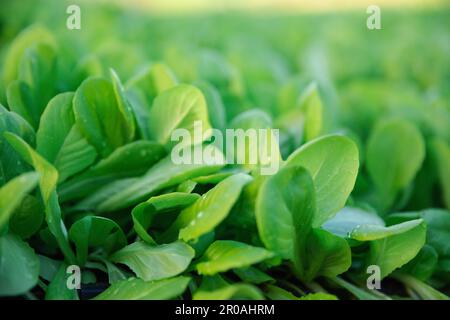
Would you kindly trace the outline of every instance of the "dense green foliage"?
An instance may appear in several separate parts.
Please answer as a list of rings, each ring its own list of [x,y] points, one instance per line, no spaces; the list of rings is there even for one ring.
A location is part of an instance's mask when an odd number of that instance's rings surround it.
[[[309,15],[255,15],[240,13],[226,15],[166,17],[148,15],[121,8],[89,6],[83,9],[82,30],[66,30],[64,6],[44,7],[30,11],[11,2],[2,7],[0,38],[1,65],[0,97],[0,296],[57,299],[94,298],[83,293],[86,287],[96,288],[96,299],[234,299],[447,299],[450,281],[450,48],[448,44],[450,12],[385,12],[382,31],[367,31],[364,13]],[[257,165],[175,164],[170,159],[172,131],[180,127],[193,132],[193,121],[203,121],[203,128],[267,128],[280,129],[279,156],[283,159],[279,172],[270,176],[260,176]],[[68,265],[81,266],[83,289],[76,291],[66,287]],[[368,266],[380,266],[381,290],[367,289]],[[7,12],[15,12],[13,20]]]

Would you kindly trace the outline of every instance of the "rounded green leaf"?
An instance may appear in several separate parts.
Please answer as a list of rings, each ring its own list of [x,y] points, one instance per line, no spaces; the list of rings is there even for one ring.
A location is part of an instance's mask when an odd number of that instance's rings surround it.
[[[211,231],[226,218],[228,214],[240,195],[242,188],[253,179],[245,174],[237,174],[223,180],[194,203],[190,206],[182,211],[171,228],[179,229],[179,239],[186,241],[199,238],[201,236]]]
[[[180,277],[155,281],[143,281],[142,279],[134,278],[130,278],[126,280],[118,281],[113,284],[107,289],[99,295],[94,298],[96,300],[163,300],[172,299],[183,294],[191,280],[189,277],[180,276]]]
[[[171,140],[172,132],[177,129],[186,129],[192,136],[191,144],[197,144],[204,140],[204,133],[211,128],[208,117],[208,112],[205,99],[201,91],[194,86],[188,85],[180,84],[163,92],[155,98],[150,114],[150,120],[152,125],[150,128],[152,138],[160,143],[169,147],[175,145]],[[200,122],[202,125],[201,135],[194,135],[194,128],[195,122]]]
[[[305,246],[306,238],[311,228],[315,212],[315,202],[314,185],[311,177],[306,169],[298,166],[283,167],[277,174],[268,177],[261,187],[256,200],[256,219],[259,235],[266,248],[276,253],[286,259],[293,259],[296,254],[296,242],[301,242],[303,247]]]
[[[52,164],[54,164],[60,175],[59,180],[62,181],[68,177],[84,169],[93,163],[97,155],[95,149],[85,140],[74,126],[75,120],[72,108],[73,93],[69,92],[60,94],[51,99],[41,117],[40,125],[37,134],[37,151]]]
[[[273,257],[273,253],[262,248],[251,246],[240,242],[228,240],[218,240],[210,245],[197,265],[196,268],[199,273],[203,275],[213,275],[220,272],[224,272],[234,268],[240,268],[252,265]]]
[[[129,117],[125,113],[123,103],[117,100],[116,91],[113,84],[109,81],[103,78],[93,77],[84,81],[76,91],[73,101],[74,112],[77,125],[90,144],[92,144],[102,156],[106,156],[112,153],[114,149],[123,145],[131,141],[134,135],[133,127],[130,123]]]
[[[381,123],[375,127],[370,136],[367,145],[367,170],[378,191],[382,209],[386,210],[392,205],[399,192],[411,183],[422,164],[425,154],[425,148],[424,141],[419,130],[414,125],[403,119],[392,119]]]
[[[307,169],[313,179],[316,193],[316,197],[317,211],[314,217],[313,226],[316,227],[320,226],[326,221],[334,216],[338,211],[344,207],[348,197],[353,189],[357,176],[359,164],[359,158],[357,146],[353,141],[346,137],[337,135],[329,135],[314,140],[304,145],[290,155],[286,162],[286,166],[295,165],[301,166]]]
[[[414,258],[425,244],[426,232],[426,226],[424,222],[422,222],[413,228],[401,233],[370,242],[370,250],[367,258],[366,265],[377,265],[380,269],[382,278],[384,278],[397,268],[399,268]]]
[[[15,209],[19,207],[22,201],[26,197],[27,193],[34,189],[38,183],[39,179],[39,174],[34,172],[29,172],[10,180],[7,184],[0,188],[0,230],[7,224],[9,220]]]
[[[143,242],[135,242],[114,253],[110,259],[114,262],[125,264],[140,278],[146,281],[163,279],[175,276],[186,270],[194,256],[195,252],[190,246],[182,242],[177,242],[156,246],[151,246]]]

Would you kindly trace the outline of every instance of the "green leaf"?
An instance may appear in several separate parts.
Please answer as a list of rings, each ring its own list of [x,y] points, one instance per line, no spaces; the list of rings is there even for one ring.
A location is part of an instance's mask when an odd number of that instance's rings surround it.
[[[96,159],[97,153],[94,147],[90,145],[80,132],[80,128],[75,124],[71,129],[65,140],[63,145],[54,164],[60,174],[58,181],[61,182],[65,181],[69,177],[80,172],[91,165]]]
[[[66,273],[67,268],[67,264],[62,263],[59,268],[57,272],[51,281],[46,291],[45,298],[47,300],[79,300],[78,295],[76,289],[69,289],[67,285],[67,279],[70,274]]]
[[[58,173],[56,169],[35,151],[22,139],[16,135],[8,132],[4,134],[6,139],[12,146],[22,157],[26,162],[33,166],[40,175],[40,179],[39,184],[42,197],[45,206],[46,220],[49,228],[51,232],[55,237],[61,249],[69,263],[75,262],[75,258],[67,238],[67,231],[61,216],[61,212],[58,201],[57,195],[55,190],[58,178]]]
[[[94,298],[96,300],[163,300],[172,299],[183,294],[192,278],[188,277],[181,276],[173,278],[155,281],[146,281],[136,278],[129,278],[131,279],[116,282],[102,293]]]
[[[130,104],[126,96],[125,91],[119,78],[116,72],[112,69],[110,69],[110,73],[112,81],[115,97],[117,104],[119,112],[121,113],[125,123],[130,140],[132,140],[134,136],[136,128],[135,122],[132,109]]]
[[[22,109],[17,111],[36,128],[38,129],[40,117],[50,99],[52,98],[56,91],[55,85],[56,81],[56,52],[52,46],[44,43],[37,43],[26,49],[20,62],[19,71],[19,81],[26,85],[27,90],[26,94],[28,99]],[[24,93],[23,91],[18,91],[19,94]],[[25,111],[23,114],[18,111]]]
[[[304,141],[310,141],[316,138],[321,135],[322,129],[322,116],[323,108],[321,99],[316,84],[312,82],[305,90],[305,91],[300,98],[299,107],[301,111],[304,116]]]
[[[317,211],[314,217],[313,226],[316,227],[320,226],[326,221],[334,216],[339,210],[343,208],[349,195],[353,188],[355,183],[359,165],[359,159],[358,150],[355,143],[347,137],[335,135],[331,135],[316,139],[304,145],[290,155],[286,162],[286,166],[295,165],[305,167],[313,178],[316,194]]]
[[[413,277],[406,275],[397,275],[394,277],[402,282],[411,290],[416,294],[423,300],[449,300],[449,297],[443,293],[437,290],[423,282]]]
[[[400,272],[411,275],[420,280],[425,281],[432,276],[437,267],[439,257],[437,252],[432,246],[425,244],[414,259],[413,259],[401,268]]]
[[[150,127],[151,137],[155,140],[169,148],[176,143],[170,139],[174,130],[179,129],[184,129],[191,134],[193,138],[190,144],[197,144],[201,142],[205,139],[204,135],[211,127],[208,118],[208,112],[205,99],[201,91],[194,86],[188,85],[180,84],[163,92],[155,98],[150,114],[150,119],[152,126]],[[202,128],[201,135],[194,134],[194,122],[201,122]]]
[[[131,213],[134,225],[134,229],[141,239],[147,243],[155,245],[156,243],[153,239],[147,232],[155,216],[160,213],[183,208],[190,205],[201,197],[197,194],[175,192],[158,196],[152,197],[148,200],[140,204],[133,209]]]
[[[2,185],[11,179],[27,171],[30,171],[30,167],[26,164],[6,140],[4,137],[4,132],[11,132],[21,137],[29,144],[34,144],[35,138],[35,134],[33,128],[21,117],[17,114],[9,111],[0,104],[0,186]]]
[[[370,250],[366,261],[366,265],[377,265],[381,271],[381,277],[384,278],[397,268],[399,268],[414,258],[418,253],[425,243],[426,229],[425,223],[422,222],[413,228],[401,233],[370,242]]]
[[[14,40],[10,46],[5,57],[3,66],[3,84],[6,88],[10,82],[18,78],[20,61],[26,49],[30,47],[39,42],[55,46],[56,42],[52,35],[48,30],[43,27],[39,25],[33,25],[20,33]]]
[[[10,110],[19,115],[24,119],[34,128],[38,127],[38,123],[40,115],[41,109],[39,111],[33,96],[33,92],[30,86],[26,82],[15,80],[9,84],[6,91],[7,103]]]
[[[210,190],[190,206],[182,211],[171,228],[179,230],[179,239],[186,241],[198,238],[203,235],[211,231],[226,218],[228,214],[240,195],[242,188],[253,179],[245,174],[237,174],[225,179]]]
[[[44,220],[45,214],[45,210],[40,200],[33,196],[28,195],[24,197],[22,202],[11,217],[9,224],[9,227],[12,232],[19,236],[23,239],[27,239],[37,232],[41,227]]]
[[[427,228],[427,243],[434,248],[440,257],[450,257],[450,213],[448,210],[436,209],[429,209],[422,212],[419,216],[426,222]]]
[[[145,96],[144,101],[150,105],[155,97],[165,91],[175,86],[176,86],[177,82],[176,78],[172,71],[165,65],[160,63],[156,63],[143,69],[126,83],[126,89],[132,91],[136,90]]]
[[[97,155],[95,150],[80,134],[78,129],[74,126],[75,120],[72,108],[73,93],[62,93],[51,99],[42,115],[40,125],[37,134],[37,151],[45,158],[56,167],[59,173],[59,181],[63,181],[68,177],[79,172],[93,163]]]
[[[153,194],[162,189],[174,186],[188,179],[213,173],[219,170],[224,164],[210,164],[206,163],[202,164],[174,164],[170,155],[160,161],[146,172],[142,177],[131,180],[119,180],[114,183],[117,187],[108,185],[101,189],[79,205],[88,208],[95,208],[100,212],[117,210],[131,206],[143,201]]]
[[[327,221],[325,223],[322,227],[326,230],[334,234],[344,238],[348,238],[353,230],[362,225],[368,225],[373,227],[377,226],[384,227],[385,223],[376,213],[365,210],[361,208],[351,207],[345,207],[334,216],[334,217]]]
[[[266,112],[258,109],[252,109],[241,113],[232,120],[229,126],[236,130],[232,141],[234,148],[233,152],[234,158],[234,163],[241,164],[247,169],[250,170],[256,167],[261,166],[264,171],[268,165],[271,170],[273,163],[274,170],[265,175],[271,175],[277,170],[282,160],[279,149],[278,138],[275,134],[275,131],[271,130],[272,120]],[[227,150],[232,147],[228,145],[230,141],[226,140]],[[263,131],[254,131],[260,129],[267,130],[263,136]],[[243,139],[238,137],[239,130],[241,133],[241,137],[246,137]]]
[[[384,300],[379,296],[364,290],[341,278],[338,277],[330,279],[330,280],[339,286],[345,289],[351,293],[357,298],[360,300]],[[391,300],[390,297],[389,300]]]
[[[241,280],[245,282],[249,282],[255,284],[259,284],[267,282],[273,282],[276,280],[275,279],[271,277],[271,276],[255,267],[245,267],[243,268],[233,269],[233,271]]]
[[[302,246],[306,246],[306,261],[297,261],[303,257],[301,255],[297,256],[295,263],[296,267],[300,273],[302,280],[309,282],[318,276],[323,276],[332,278],[348,270],[351,265],[351,250],[346,240],[321,229],[313,229],[309,236],[306,244],[301,244]]]
[[[406,120],[400,119],[392,119],[381,123],[375,127],[368,140],[366,157],[367,159],[367,170],[378,191],[379,199],[382,211],[388,209],[394,202],[399,192],[405,188],[411,183],[422,164],[425,154],[425,147],[423,139],[419,130],[413,125]]]
[[[145,68],[127,82],[126,87],[126,94],[136,117],[137,124],[142,137],[146,139],[150,139],[150,128],[151,126],[149,117],[151,106],[155,97],[164,91],[173,87],[177,84],[177,81],[171,70],[165,65],[157,63]]]
[[[273,257],[273,253],[262,248],[251,246],[240,242],[228,240],[218,240],[213,243],[206,251],[204,255],[196,266],[198,273],[204,275],[213,275],[220,272],[224,272],[234,268],[240,268],[252,265]]]
[[[241,299],[248,300],[263,300],[264,298],[262,294],[258,288],[252,285],[247,284],[243,283],[229,284],[221,278],[217,276],[211,277],[204,277],[202,281],[201,285],[198,290],[195,291],[193,295],[193,300],[237,300]]]
[[[115,149],[131,141],[134,135],[133,127],[130,123],[127,113],[124,109],[124,103],[117,99],[115,87],[111,82],[103,78],[96,77],[85,80],[76,91],[73,101],[74,112],[77,125],[82,133],[91,145],[92,144],[103,157],[107,156],[112,153]]]
[[[266,291],[265,293],[266,297],[272,300],[300,300],[300,299],[289,291],[286,290],[280,287],[273,285],[267,285],[266,287]]]
[[[439,174],[439,178],[441,185],[442,189],[443,199],[447,209],[450,209],[450,165],[449,167],[450,159],[450,146],[444,142],[446,141],[436,139],[436,140],[432,141],[432,146],[434,149],[437,167],[437,170]]]
[[[209,83],[205,81],[198,81],[193,84],[200,89],[204,95],[206,103],[208,109],[208,113],[211,124],[212,127],[220,130],[224,130],[226,125],[226,119],[225,108],[223,103],[219,92],[214,86]]]
[[[68,181],[59,188],[59,192],[61,197],[64,201],[76,199],[87,195],[98,189],[102,186],[115,180],[122,178],[138,176],[144,173],[155,163],[162,158],[165,152],[162,146],[154,142],[142,140],[138,140],[115,149],[107,158],[103,159],[94,166],[90,168],[85,172]]]
[[[313,181],[307,170],[301,167],[295,166],[283,167],[277,174],[267,178],[261,187],[256,200],[256,219],[259,235],[266,248],[276,253],[286,259],[293,259],[296,254],[304,254],[296,252],[296,242],[304,244],[310,231],[315,212],[315,198]]]
[[[326,293],[319,292],[317,293],[311,293],[301,297],[299,300],[338,300],[338,298],[334,295]]]
[[[75,222],[71,227],[69,231],[69,239],[75,243],[77,254],[78,263],[83,266],[87,262],[88,250],[91,248],[101,248],[105,254],[115,251],[125,246],[127,242],[125,235],[119,225],[115,222],[107,218],[95,216],[87,216]]]
[[[362,224],[357,226],[350,232],[349,237],[356,240],[361,241],[369,241],[381,239],[406,232],[414,228],[422,223],[424,221],[421,219],[417,219],[386,227],[382,225],[366,224]]]
[[[189,246],[182,242],[175,242],[170,244],[166,244],[158,246],[151,246],[143,242],[134,242],[113,254],[110,260],[114,262],[125,264],[140,278],[146,281],[163,279],[175,276],[186,270],[195,254],[194,250]]]
[[[39,276],[45,280],[49,281],[50,282],[55,276],[63,262],[56,260],[54,260],[48,257],[42,255],[38,255],[38,258],[40,263],[40,267]]]
[[[7,224],[11,216],[14,212],[14,210],[18,208],[23,200],[27,194],[29,192],[35,188],[39,180],[39,174],[32,172],[31,173],[27,173],[10,180],[7,184],[0,188],[0,230]]]
[[[0,296],[13,296],[22,294],[33,288],[37,284],[39,273],[39,261],[32,248],[15,235],[10,234],[0,237]]]

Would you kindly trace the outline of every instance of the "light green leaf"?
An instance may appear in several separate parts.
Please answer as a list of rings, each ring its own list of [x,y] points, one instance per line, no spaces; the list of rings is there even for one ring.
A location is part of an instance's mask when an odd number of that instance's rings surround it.
[[[355,183],[359,165],[359,159],[358,150],[354,142],[347,137],[335,135],[331,135],[316,139],[304,145],[290,155],[286,162],[286,166],[295,165],[305,167],[313,178],[316,194],[317,211],[314,217],[313,226],[316,227],[320,226],[326,221],[334,216],[339,210],[343,208],[353,188]]]
[[[104,189],[101,189],[79,205],[89,208],[96,208],[100,212],[117,210],[131,206],[143,201],[156,192],[165,188],[174,186],[188,179],[213,173],[218,171],[224,164],[174,164],[170,155],[169,155],[150,168],[144,176],[131,180],[118,180],[115,184],[121,186],[117,188],[106,185]],[[122,185],[121,181],[125,181]]]
[[[139,140],[120,147],[116,149],[106,158],[97,163],[97,164],[81,174],[63,184],[59,189],[60,196],[64,201],[76,199],[88,195],[102,186],[115,180],[122,178],[137,176],[144,173],[155,163],[162,158],[165,152],[163,147],[155,142]]]
[[[54,164],[60,174],[58,182],[64,181],[69,177],[83,170],[91,165],[97,159],[97,153],[94,147],[88,143],[86,139],[82,135],[78,126],[74,124],[65,140],[63,145]]]
[[[205,81],[198,81],[193,84],[200,89],[204,95],[208,109],[208,113],[211,124],[212,127],[221,130],[225,129],[226,123],[225,107],[223,103],[219,92],[214,86],[209,83]]]
[[[151,246],[143,242],[136,242],[123,248],[111,256],[111,261],[127,265],[138,277],[146,281],[163,279],[175,276],[186,270],[195,254],[194,250],[189,246],[182,242],[177,242],[156,246]]]
[[[29,172],[10,180],[7,184],[0,188],[0,230],[7,224],[10,218],[14,211],[21,203],[27,194],[29,192],[34,189],[37,184],[39,180],[39,174],[33,172]]]
[[[48,30],[43,27],[39,25],[33,25],[20,33],[14,40],[10,46],[8,50],[4,61],[3,68],[3,84],[6,88],[11,81],[18,79],[20,61],[26,49],[30,47],[39,42],[48,44],[56,47],[56,42],[52,35]]]
[[[252,285],[241,283],[229,284],[220,277],[216,276],[211,277],[204,277],[202,281],[201,285],[198,290],[195,291],[193,295],[193,300],[230,300],[234,299],[257,300],[265,300],[260,290],[256,287]]]
[[[334,234],[345,238],[349,237],[350,233],[359,226],[362,225],[379,226],[384,227],[385,223],[375,212],[371,212],[360,208],[352,207],[345,207],[340,211],[332,218],[324,223],[323,228],[324,229]]]
[[[398,234],[370,242],[370,251],[367,258],[366,265],[378,265],[381,271],[381,277],[384,278],[397,268],[399,268],[414,258],[418,253],[425,243],[426,231],[425,223],[421,223],[410,230]]]
[[[99,295],[94,298],[96,300],[163,300],[172,299],[183,294],[191,280],[189,277],[180,276],[180,277],[155,281],[146,281],[136,278],[131,278],[127,280],[119,281],[112,284],[109,288]]]
[[[72,105],[73,93],[62,93],[51,99],[42,115],[40,125],[37,134],[37,151],[52,164],[53,162],[59,173],[59,181],[63,181],[68,177],[84,169],[88,166],[93,163],[97,155],[95,149],[80,135],[78,128],[74,127],[75,121],[72,109]]]
[[[147,243],[155,245],[156,243],[153,239],[147,232],[155,216],[160,213],[183,208],[190,205],[201,197],[197,194],[175,192],[158,196],[152,197],[148,200],[140,204],[133,209],[131,213],[134,225],[134,229],[141,239]]]
[[[33,288],[37,284],[39,273],[39,261],[32,248],[26,243],[16,236],[8,233],[7,235],[0,237],[0,296],[12,296],[22,294]]]
[[[107,156],[113,152],[116,148],[128,143],[133,139],[134,134],[133,127],[129,122],[129,118],[124,110],[124,106],[123,101],[117,101],[116,90],[113,84],[109,81],[103,78],[94,77],[84,81],[77,90],[74,97],[73,102],[74,111],[76,122],[81,132],[91,145],[92,144],[103,157]]]
[[[318,276],[334,277],[348,270],[351,265],[351,250],[346,240],[321,229],[313,229],[309,236],[306,244],[300,244],[306,247],[306,261],[297,261],[303,257],[299,255],[295,261],[295,265],[300,273],[302,280],[309,282]]]
[[[190,206],[182,211],[171,228],[179,230],[179,239],[186,241],[198,238],[202,235],[211,231],[226,218],[229,212],[241,193],[242,188],[253,179],[245,174],[237,174],[227,178],[218,184]]]
[[[362,224],[357,226],[350,232],[349,237],[356,240],[361,241],[369,241],[376,240],[399,234],[406,232],[414,228],[424,221],[421,219],[417,219],[386,227],[383,225],[366,224]]]
[[[151,106],[155,97],[164,91],[173,87],[177,84],[177,81],[171,70],[167,66],[157,63],[145,68],[127,82],[126,87],[126,94],[136,117],[137,124],[141,135],[144,139],[150,139],[150,128],[151,126],[149,117]]]
[[[405,188],[411,183],[422,164],[425,154],[425,147],[423,139],[419,130],[405,119],[392,119],[381,123],[372,131],[367,144],[367,151],[366,155],[368,172],[377,189],[381,208],[383,211],[388,209],[394,202],[399,192]]]
[[[218,240],[213,243],[206,251],[204,255],[200,260],[196,267],[199,274],[206,275],[213,275],[220,272],[224,272],[234,268],[240,268],[252,265],[273,257],[273,253],[262,248],[251,246],[240,242],[228,240]]]
[[[150,127],[151,137],[160,143],[165,145],[169,148],[175,144],[171,139],[172,132],[177,129],[184,129],[191,134],[193,138],[190,144],[196,144],[201,142],[205,139],[204,135],[211,127],[208,118],[208,112],[205,99],[201,91],[194,86],[181,84],[167,90],[163,92],[155,98],[150,114],[150,119],[152,126]],[[202,128],[201,135],[194,135],[194,122],[201,122]]]
[[[310,141],[316,138],[321,135],[322,129],[322,116],[323,108],[321,99],[316,84],[312,82],[305,90],[305,91],[300,98],[299,107],[301,111],[304,116],[304,141]]]
[[[278,140],[278,136],[275,135],[275,131],[271,130],[272,121],[269,115],[264,111],[257,109],[251,109],[240,114],[233,119],[229,126],[236,130],[232,142],[233,144],[229,146],[230,142],[229,140],[226,141],[227,145],[227,153],[229,148],[234,151],[234,159],[234,163],[241,164],[246,168],[250,170],[260,165],[265,170],[271,168],[273,163],[273,170],[267,174],[273,174],[279,167],[282,160],[279,149]],[[266,132],[262,131],[257,131],[260,129],[266,130]],[[232,148],[234,145],[234,150]]]
[[[304,168],[296,166],[283,167],[277,174],[267,178],[261,187],[256,200],[256,219],[259,235],[266,248],[276,253],[286,259],[293,259],[296,254],[304,255],[300,252],[296,252],[296,242],[302,243],[302,251],[308,235],[310,231],[315,212],[315,199],[313,182],[308,172]]]
[[[318,292],[316,293],[311,293],[306,295],[299,298],[299,300],[338,300],[338,298],[334,295],[326,293]]]
[[[21,83],[26,84],[28,90],[27,95],[32,100],[26,100],[27,104],[25,104],[21,110],[25,110],[25,114],[20,114],[26,119],[36,128],[38,129],[40,117],[48,102],[54,95],[56,91],[55,85],[56,81],[56,50],[50,45],[41,42],[33,45],[25,50],[20,62],[18,79]]]

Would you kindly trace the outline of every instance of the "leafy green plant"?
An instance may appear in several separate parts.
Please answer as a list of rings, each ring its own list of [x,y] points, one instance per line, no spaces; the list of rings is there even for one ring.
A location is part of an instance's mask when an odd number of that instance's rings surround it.
[[[105,27],[89,29],[85,36],[74,36],[51,22],[32,24],[41,15],[45,17],[53,11],[38,9],[28,28],[19,31],[12,23],[4,35],[0,29],[0,297],[24,297],[33,299],[287,299],[287,300],[381,299],[447,299],[450,291],[450,111],[448,102],[450,71],[446,64],[450,49],[441,43],[449,33],[437,22],[448,18],[448,12],[414,13],[417,21],[388,12],[385,15],[422,31],[407,40],[393,39],[387,29],[383,39],[373,45],[374,52],[355,56],[348,48],[364,42],[367,35],[353,26],[354,19],[343,14],[328,20],[310,20],[275,15],[270,23],[263,16],[225,16],[215,20],[211,15],[185,19],[157,18],[130,11],[130,19],[143,24],[130,40],[127,29],[116,26],[116,22],[129,19],[114,11],[91,6],[97,23]],[[221,157],[226,150],[219,150],[210,131],[265,129],[279,132],[279,141],[266,141],[276,151],[272,158],[248,160],[256,152],[248,141],[243,141],[244,157],[240,163],[173,163],[172,151],[190,152],[194,147],[203,146]],[[330,29],[343,28],[341,40],[324,32],[322,39],[312,39],[304,26],[320,23]],[[202,122],[202,133],[181,146],[171,136],[180,129],[194,134],[196,122]],[[80,267],[81,290],[71,289],[67,285],[71,266]],[[378,267],[381,290],[371,290],[367,286],[370,267]],[[276,161],[280,164],[278,172],[264,176],[259,169]],[[94,287],[99,293],[91,296],[85,291],[87,285]],[[309,43],[324,43],[330,51]],[[243,26],[238,37],[234,25]],[[102,29],[115,30],[114,37]],[[424,22],[436,21],[431,27]]]

